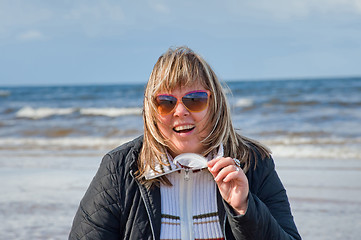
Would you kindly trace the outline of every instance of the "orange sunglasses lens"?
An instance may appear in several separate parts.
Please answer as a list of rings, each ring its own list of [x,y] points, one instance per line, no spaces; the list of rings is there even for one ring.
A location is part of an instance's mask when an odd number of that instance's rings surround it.
[[[189,111],[194,112],[198,112],[202,111],[207,107],[208,103],[208,92],[204,91],[196,91],[188,93],[187,94],[183,96],[181,100],[183,104]],[[173,111],[173,110],[177,104],[178,100],[177,98],[171,95],[163,94],[162,95],[158,95],[156,98],[156,102],[157,108],[159,113],[163,115],[168,114]]]

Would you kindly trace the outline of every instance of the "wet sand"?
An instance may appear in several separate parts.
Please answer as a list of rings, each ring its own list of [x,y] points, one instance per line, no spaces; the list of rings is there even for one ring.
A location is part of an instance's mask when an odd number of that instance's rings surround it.
[[[287,190],[296,223],[303,239],[316,239],[320,240],[333,239],[360,239],[361,231],[361,160],[306,160],[302,159],[296,160],[292,160],[278,159],[276,168],[281,179]]]
[[[42,155],[29,157],[3,154],[0,158],[0,188],[2,192],[0,196],[0,239],[67,239],[72,221],[80,200],[94,175],[101,160],[101,155],[85,156],[60,156],[51,157]],[[361,231],[361,160],[314,160],[296,159],[288,160],[275,157],[277,171],[287,190],[296,223],[303,239],[360,239]]]

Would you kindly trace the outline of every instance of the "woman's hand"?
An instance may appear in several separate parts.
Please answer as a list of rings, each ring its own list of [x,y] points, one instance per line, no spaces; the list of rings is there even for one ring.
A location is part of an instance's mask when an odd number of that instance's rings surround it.
[[[212,160],[208,162],[208,168],[217,184],[221,195],[226,202],[239,214],[245,214],[247,207],[248,195],[249,191],[248,180],[242,169],[237,166],[232,158],[228,157],[220,157]]]

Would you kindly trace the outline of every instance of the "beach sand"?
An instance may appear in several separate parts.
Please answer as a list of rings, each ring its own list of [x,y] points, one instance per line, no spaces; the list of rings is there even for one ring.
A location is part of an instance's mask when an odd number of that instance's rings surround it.
[[[287,191],[288,196],[290,200],[292,211],[299,231],[303,239],[333,240],[340,239],[360,239],[361,231],[361,160],[314,160],[294,159],[290,160],[278,159],[276,163],[276,167],[279,175]]]
[[[96,171],[100,163],[102,155],[77,156],[72,155],[66,156],[60,154],[54,156],[50,154],[29,156],[24,155],[2,154],[0,158],[0,187],[2,191],[0,198],[0,239],[67,239],[73,219],[79,203]],[[303,239],[360,239],[361,231],[361,160],[325,160],[296,159],[288,160],[275,157],[276,167],[279,175],[287,190],[296,224]]]

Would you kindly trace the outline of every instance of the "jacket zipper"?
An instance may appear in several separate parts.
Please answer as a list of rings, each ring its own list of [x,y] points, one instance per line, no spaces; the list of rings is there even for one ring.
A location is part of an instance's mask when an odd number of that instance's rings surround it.
[[[181,230],[181,239],[184,240],[190,239],[194,239],[193,234],[193,224],[192,203],[192,184],[193,182],[192,175],[189,169],[182,169],[182,176],[180,179],[180,208]]]
[[[180,201],[184,204],[180,207],[187,210],[186,211],[191,214],[186,214],[190,216],[190,222],[189,220],[184,223],[186,223],[188,227],[182,228],[181,226],[181,235],[182,239],[193,239],[193,229],[192,206],[192,200],[191,196],[192,184],[192,179],[190,175],[189,169],[184,169],[184,178],[181,178],[180,184],[181,189],[180,190],[180,196],[184,196],[185,190],[188,190],[188,195],[186,201]],[[141,196],[145,205],[150,224],[153,239],[156,239],[154,231],[153,224],[150,212],[150,207],[146,198],[144,194],[145,194],[142,186],[135,177],[132,170],[131,172],[130,170],[130,174],[136,182],[140,190]],[[225,216],[224,215],[223,230],[224,239],[227,240],[227,237],[225,231],[226,227],[226,223],[227,217]],[[188,182],[188,186],[185,186],[184,182]]]
[[[146,198],[144,194],[145,194],[141,185],[138,181],[133,174],[133,171],[130,171],[130,174],[136,182],[137,183],[140,190],[141,196],[143,200],[147,213],[149,219],[152,235],[153,239],[156,239],[155,236],[153,225],[153,224],[150,212],[150,206],[148,205],[148,201],[146,201]]]

